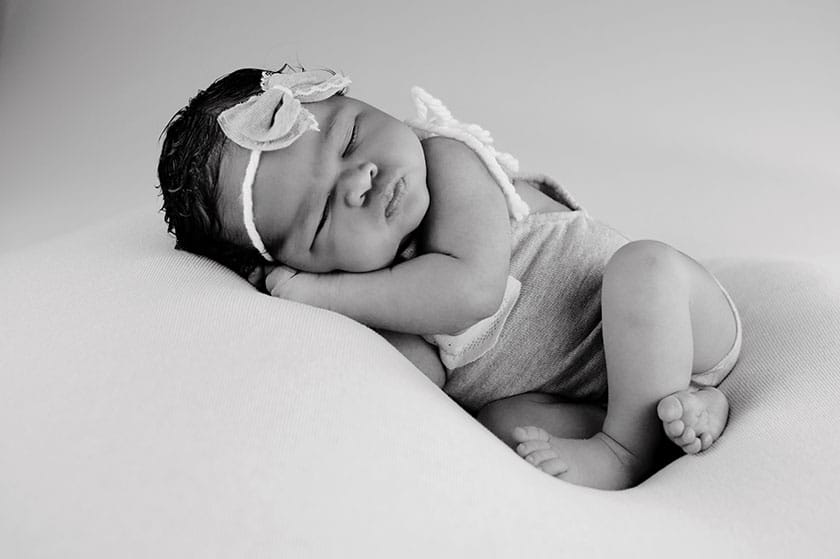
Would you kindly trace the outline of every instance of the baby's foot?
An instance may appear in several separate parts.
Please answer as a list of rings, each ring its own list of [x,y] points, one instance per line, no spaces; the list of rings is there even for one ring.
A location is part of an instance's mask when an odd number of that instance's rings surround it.
[[[565,439],[552,436],[541,428],[529,426],[514,429],[513,438],[520,443],[516,448],[516,452],[531,464],[549,474],[574,484],[603,489],[622,489],[637,484],[645,472],[644,463],[602,431],[588,439]]]
[[[657,413],[663,424],[664,430],[668,437],[688,454],[695,454],[710,447],[722,433],[728,418],[729,406],[726,396],[718,389],[710,387],[699,389],[687,389],[673,394],[662,399],[657,406]]]

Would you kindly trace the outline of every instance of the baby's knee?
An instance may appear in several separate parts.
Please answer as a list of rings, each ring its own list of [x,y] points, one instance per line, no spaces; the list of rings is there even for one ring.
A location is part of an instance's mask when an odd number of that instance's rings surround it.
[[[608,268],[647,268],[652,269],[669,267],[679,260],[681,253],[671,246],[660,241],[647,239],[628,242],[617,250],[610,259],[608,263]]]
[[[640,240],[630,242],[618,249],[608,261],[604,274],[604,284],[619,283],[623,286],[627,286],[634,280],[642,281],[646,286],[659,281],[671,283],[687,279],[684,261],[686,257],[680,252],[666,243],[654,240]]]

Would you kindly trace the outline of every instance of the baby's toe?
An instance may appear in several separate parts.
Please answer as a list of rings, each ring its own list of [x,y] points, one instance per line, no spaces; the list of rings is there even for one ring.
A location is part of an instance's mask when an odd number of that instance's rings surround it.
[[[666,433],[671,439],[675,439],[683,434],[685,430],[685,424],[680,420],[675,420],[675,421],[664,423],[663,427]]]
[[[692,443],[696,440],[699,441],[693,428],[687,427],[682,434],[675,442],[680,445],[687,445]]]
[[[559,458],[553,458],[544,461],[538,466],[541,470],[550,475],[555,476],[565,472],[568,470],[568,465]]]
[[[524,427],[517,427],[513,430],[512,435],[515,440],[519,442],[524,442],[532,440],[549,441],[550,435],[544,430],[534,426],[528,426]]]
[[[681,418],[683,414],[683,409],[681,401],[674,394],[661,399],[657,407],[657,412],[660,419],[664,422],[672,422]]]
[[[694,439],[693,442],[686,444],[682,445],[682,448],[686,454],[695,454],[699,453],[702,449],[702,444],[700,439]]]
[[[701,450],[705,450],[712,446],[714,440],[711,434],[707,432],[700,435],[701,446]]]
[[[535,466],[539,466],[545,461],[554,459],[559,458],[554,450],[549,448],[549,449],[536,450],[524,457],[530,463]]]
[[[516,446],[516,451],[519,455],[524,457],[538,450],[544,450],[550,448],[549,444],[547,442],[538,440],[531,440],[521,443]]]

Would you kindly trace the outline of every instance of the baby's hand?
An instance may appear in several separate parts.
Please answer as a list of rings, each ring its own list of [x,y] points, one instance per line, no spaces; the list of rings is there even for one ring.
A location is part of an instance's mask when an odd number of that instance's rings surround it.
[[[283,265],[265,268],[265,287],[268,293],[273,296],[324,308],[329,308],[330,285],[329,275],[301,272]]]
[[[265,284],[265,278],[267,273],[271,269],[267,270],[265,266],[256,266],[250,273],[247,278],[247,281],[254,287],[258,290],[264,293],[268,293]]]
[[[293,278],[299,273],[296,269],[281,265],[279,266],[269,266],[263,267],[265,275],[265,286],[268,293],[274,296],[285,298],[289,298],[288,293],[284,288],[289,282]]]

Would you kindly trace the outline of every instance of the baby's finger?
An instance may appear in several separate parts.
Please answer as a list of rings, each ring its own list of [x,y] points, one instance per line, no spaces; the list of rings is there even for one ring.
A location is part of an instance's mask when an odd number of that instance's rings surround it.
[[[271,272],[268,273],[265,281],[266,289],[273,294],[280,289],[299,272],[298,271],[283,265],[275,267]]]
[[[266,273],[264,266],[256,266],[250,274],[248,275],[247,280],[250,284],[258,289],[262,288],[264,284],[264,280]]]

